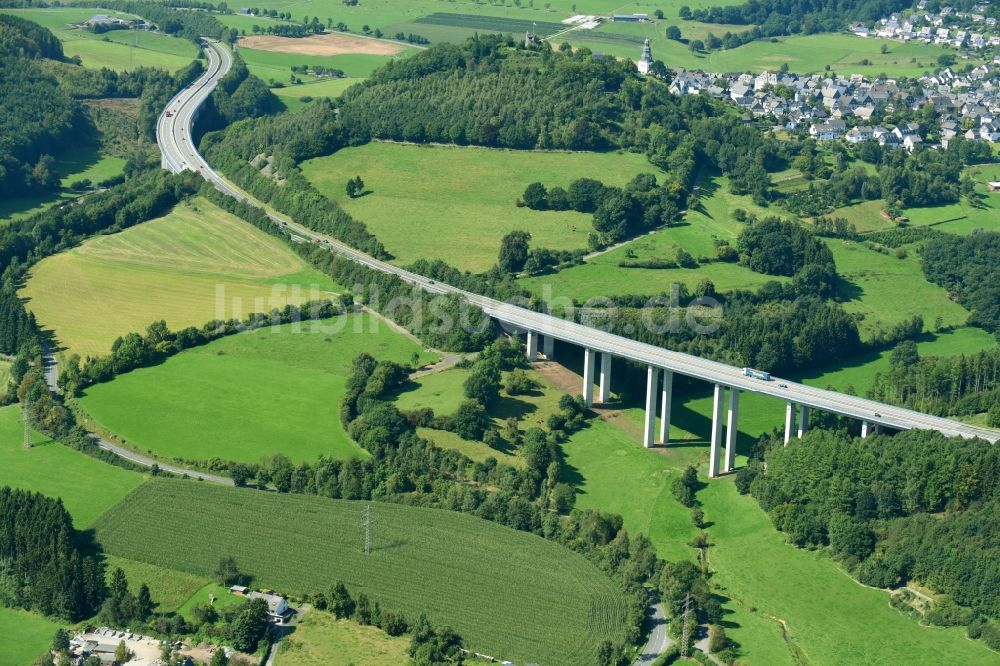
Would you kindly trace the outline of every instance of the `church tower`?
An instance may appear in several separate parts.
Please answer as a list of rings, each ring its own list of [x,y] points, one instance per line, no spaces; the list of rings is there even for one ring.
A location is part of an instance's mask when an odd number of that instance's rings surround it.
[[[638,70],[641,74],[645,75],[648,74],[653,61],[651,53],[650,41],[646,37],[644,44],[642,54],[637,64]]]

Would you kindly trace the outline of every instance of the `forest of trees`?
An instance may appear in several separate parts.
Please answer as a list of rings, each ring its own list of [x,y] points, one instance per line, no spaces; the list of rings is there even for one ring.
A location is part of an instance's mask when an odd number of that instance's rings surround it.
[[[891,353],[889,371],[876,373],[868,395],[876,400],[908,407],[922,412],[944,416],[959,416],[990,412],[991,426],[1000,427],[1000,349],[995,347],[966,356],[920,357],[915,342],[908,340],[900,343]]]
[[[920,250],[923,272],[927,279],[943,287],[956,296],[959,302],[972,312],[970,323],[991,332],[1000,338],[1000,273],[997,269],[1000,264],[1000,233],[977,231],[964,236],[946,234],[936,235],[926,242]]]
[[[92,547],[83,534],[74,529],[72,519],[60,500],[46,497],[41,494],[6,487],[0,487],[0,566],[0,606],[24,608],[76,622],[92,616],[101,606],[105,592],[103,563],[92,554]]]
[[[970,635],[983,638],[993,649],[1000,649],[1000,629],[983,618],[1000,619],[1000,472],[1000,449],[982,440],[949,439],[936,432],[913,430],[886,437],[853,438],[843,432],[814,430],[786,445],[778,435],[763,442],[763,458],[754,458],[736,479],[738,489],[754,496],[792,543],[801,547],[828,547],[861,582],[876,587],[896,588],[914,582],[948,596],[939,605],[957,604],[955,612],[928,614],[927,620],[940,624],[969,624]]]
[[[39,65],[33,58],[56,56],[61,58],[62,52],[54,35],[45,28],[16,17],[0,14],[0,115],[5,119],[0,125],[0,198],[44,192],[57,189],[60,183],[52,156],[81,133],[85,126],[80,108]]]

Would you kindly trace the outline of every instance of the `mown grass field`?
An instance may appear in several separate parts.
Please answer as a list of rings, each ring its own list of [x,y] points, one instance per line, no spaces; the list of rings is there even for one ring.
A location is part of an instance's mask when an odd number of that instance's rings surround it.
[[[111,31],[98,35],[84,29],[71,28],[69,24],[82,22],[97,14],[128,17],[126,13],[97,8],[48,8],[44,9],[6,9],[2,11],[18,15],[48,27],[63,44],[64,53],[69,57],[79,56],[86,67],[96,69],[105,67],[118,71],[132,70],[141,67],[156,67],[173,71],[184,67],[197,57],[198,50],[192,42],[164,34],[146,31],[121,30]]]
[[[327,612],[314,610],[305,614],[295,627],[294,633],[282,641],[275,664],[282,666],[346,666],[363,663],[367,666],[395,666],[408,662],[409,640],[405,637],[391,637],[375,627],[360,625],[351,620],[339,620]]]
[[[533,234],[532,246],[559,249],[585,248],[592,227],[591,216],[571,211],[534,211],[514,205],[527,185],[538,180],[548,186],[568,187],[570,182],[581,177],[599,178],[607,184],[622,186],[639,172],[661,173],[642,156],[636,154],[515,151],[468,147],[420,146],[383,142],[374,142],[302,163],[303,172],[323,193],[337,201],[356,218],[365,222],[401,265],[420,259],[442,259],[464,270],[483,271],[495,264],[502,237],[511,230],[525,230]],[[357,199],[346,198],[345,181],[359,174],[370,193]]]
[[[325,98],[337,98],[349,87],[364,80],[363,78],[341,78],[316,81],[297,85],[272,88],[272,92],[279,97],[289,110],[294,111],[306,106],[309,102],[302,101],[302,98],[309,97],[314,99]]]
[[[704,278],[712,280],[718,290],[751,289],[778,278],[757,273],[739,265],[727,263],[707,263],[694,268],[658,269],[622,268],[617,265],[624,260],[636,261],[660,258],[674,260],[681,248],[696,257],[715,257],[714,239],[733,243],[744,225],[735,220],[732,213],[739,208],[761,215],[781,213],[756,206],[749,197],[730,194],[726,177],[711,177],[702,182],[703,196],[698,207],[687,212],[679,224],[635,239],[618,248],[588,259],[586,263],[551,274],[522,279],[522,285],[544,298],[572,298],[582,301],[607,295],[669,293],[672,284],[686,284],[691,290]]]
[[[63,349],[83,355],[107,354],[114,339],[131,331],[143,331],[151,322],[162,319],[174,330],[191,325],[200,326],[214,319],[228,319],[327,296],[339,288],[327,278],[311,268],[282,243],[203,199],[196,199],[178,206],[165,216],[112,235],[96,237],[71,250],[47,258],[35,265],[21,293],[43,328],[52,330]]]
[[[0,653],[0,666],[26,666],[32,663],[50,648],[53,637],[60,625],[40,615],[20,610],[11,609],[0,606],[0,633],[4,638],[4,643]]]
[[[125,163],[124,159],[102,153],[98,148],[90,146],[82,146],[68,149],[56,156],[56,169],[61,181],[61,190],[43,195],[11,198],[0,201],[0,226],[12,220],[20,219],[42,211],[57,203],[80,196],[80,194],[69,190],[70,184],[83,179],[88,179],[95,184],[123,173]]]
[[[358,526],[364,503],[218,487],[176,480],[153,479],[105,514],[97,525],[97,536],[110,553],[208,576],[223,555],[234,554],[241,568],[255,577],[255,582],[293,595],[324,590],[340,579],[354,592],[364,592],[413,619],[423,611],[435,622],[452,626],[471,649],[513,660],[572,666],[593,663],[598,642],[621,635],[624,601],[609,579],[581,557],[541,538],[458,513],[378,503],[373,504],[376,524],[372,554],[363,554]],[[179,543],[173,535],[186,534]],[[287,521],[295,516],[293,530]]]
[[[143,481],[143,475],[99,461],[52,440],[37,432],[33,432],[31,449],[23,448],[23,425],[21,408],[17,404],[0,408],[0,486],[4,485],[39,492],[51,497],[60,497],[73,519],[75,527],[81,529],[87,527],[101,514]]]
[[[168,459],[208,459],[213,457],[254,463],[267,454],[283,453],[296,461],[313,460],[320,454],[341,458],[366,456],[365,452],[349,439],[340,422],[339,407],[350,363],[363,350],[378,358],[407,364],[415,353],[424,361],[435,359],[411,340],[367,314],[352,314],[327,320],[267,328],[223,338],[172,357],[157,366],[136,370],[107,383],[91,386],[78,402],[97,423],[124,439],[132,447]]]

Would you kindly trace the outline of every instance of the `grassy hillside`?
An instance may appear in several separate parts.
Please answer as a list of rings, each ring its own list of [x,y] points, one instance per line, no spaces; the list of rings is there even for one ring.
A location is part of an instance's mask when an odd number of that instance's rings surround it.
[[[340,423],[339,406],[351,360],[362,350],[380,358],[408,364],[414,353],[423,361],[434,360],[413,341],[366,314],[355,314],[314,323],[290,324],[227,337],[171,357],[162,364],[123,375],[110,382],[89,387],[79,403],[101,425],[125,439],[129,445],[165,458],[208,459],[212,457],[253,462],[268,454],[282,452],[296,461],[313,460],[320,454],[337,457],[365,456],[365,452],[350,440]]]
[[[406,264],[420,258],[442,259],[464,270],[483,271],[495,264],[502,237],[511,230],[526,230],[532,234],[532,246],[559,249],[586,248],[588,234],[592,231],[591,216],[575,212],[534,211],[514,205],[528,184],[536,181],[564,187],[579,177],[599,178],[608,184],[622,186],[638,172],[660,173],[643,156],[635,154],[509,151],[469,147],[420,146],[375,142],[302,163],[303,171],[323,193],[339,202],[351,215],[364,222],[394,256],[396,263]],[[345,181],[359,174],[370,193],[357,199],[346,198]]]
[[[965,662],[988,664],[994,656],[982,646],[965,639],[963,632],[922,627],[888,606],[888,594],[860,586],[839,570],[838,565],[824,556],[788,546],[753,499],[738,496],[729,479],[712,480],[699,495],[709,524],[710,560],[725,603],[727,634],[741,644],[742,658],[749,663],[788,664],[798,663],[793,652],[800,651],[811,664],[867,663],[872,664]],[[670,447],[645,450],[639,445],[643,415],[640,407],[628,407],[605,422],[596,420],[564,445],[569,480],[578,490],[577,506],[599,508],[622,513],[626,529],[646,531],[663,558],[695,557],[695,551],[686,546],[695,532],[687,511],[669,493],[669,479],[691,463],[704,470],[708,460],[708,440],[712,394],[707,388],[687,393],[675,392]],[[738,467],[744,464],[744,455],[761,434],[781,426],[785,403],[758,395],[744,394],[741,399]],[[853,388],[862,395],[876,372],[888,369],[888,351],[836,368],[820,368],[796,378],[818,387]],[[992,336],[979,329],[963,328],[918,343],[921,356],[967,354],[996,344]],[[789,639],[783,641],[778,619],[787,623]],[[829,616],[836,625],[832,631],[822,619]],[[846,635],[854,637],[849,642],[837,639]]]
[[[60,345],[70,352],[95,355],[108,353],[114,339],[131,331],[143,331],[152,321],[163,319],[174,329],[191,325],[200,326],[213,319],[227,319],[320,297],[339,288],[313,269],[279,241],[200,198],[177,206],[170,214],[115,234],[94,238],[69,251],[46,258],[33,267],[26,285],[20,292],[43,328],[53,330]]]
[[[23,429],[22,412],[18,404],[0,408],[0,484],[40,492],[48,496],[61,498],[79,530],[87,527],[100,515],[143,481],[142,475],[105,463],[53,441],[36,432],[32,436],[32,448],[23,448]]]
[[[332,614],[321,611],[310,611],[297,623],[294,634],[286,640],[289,645],[281,647],[276,662],[279,666],[346,666],[363,663],[367,666],[395,666],[407,662],[409,642],[406,637],[391,637],[375,627],[359,625],[351,620],[337,620]]]
[[[49,28],[63,44],[66,57],[79,56],[84,66],[95,69],[105,67],[119,71],[136,69],[140,67],[158,67],[172,72],[185,66],[197,57],[198,50],[192,42],[161,33],[127,30],[110,31],[99,35],[84,29],[71,28],[70,24],[83,22],[96,14],[128,17],[128,14],[97,8],[49,8],[45,9],[6,9],[2,11],[18,15]]]
[[[604,638],[618,636],[622,630],[623,600],[609,580],[587,561],[546,540],[458,513],[375,503],[374,552],[362,553],[358,524],[364,503],[218,487],[183,481],[154,479],[127,497],[98,521],[97,534],[104,547],[113,554],[208,576],[223,555],[233,553],[242,569],[253,575],[257,584],[294,594],[323,590],[340,578],[354,591],[367,593],[412,618],[424,610],[436,622],[453,626],[472,649],[513,660],[577,666],[593,662],[596,645]],[[182,533],[187,537],[179,542],[174,535]],[[288,517],[296,517],[291,530]]]

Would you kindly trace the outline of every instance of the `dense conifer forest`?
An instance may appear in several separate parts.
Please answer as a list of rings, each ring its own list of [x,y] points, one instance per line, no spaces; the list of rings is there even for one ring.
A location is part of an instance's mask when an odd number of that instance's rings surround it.
[[[991,332],[1000,337],[1000,270],[1000,233],[990,232],[975,232],[965,236],[943,234],[936,236],[923,245],[920,252],[924,272],[928,279],[947,289],[973,313],[970,322]]]
[[[4,565],[0,570],[0,605],[25,608],[74,621],[92,616],[99,608],[105,593],[103,564],[89,552],[91,545],[73,527],[71,517],[60,500],[48,498],[41,494],[1,487],[0,492],[0,561]]]

